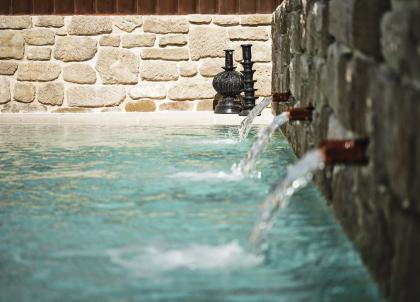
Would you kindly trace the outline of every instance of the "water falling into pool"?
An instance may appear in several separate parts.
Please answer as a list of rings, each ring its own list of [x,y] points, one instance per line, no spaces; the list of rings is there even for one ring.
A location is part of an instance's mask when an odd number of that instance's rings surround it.
[[[291,197],[295,192],[304,187],[311,181],[314,171],[324,168],[324,156],[320,150],[315,150],[307,153],[295,164],[289,167],[288,167],[286,176],[264,200],[261,205],[261,212],[259,220],[254,227],[250,238],[250,242],[253,250],[257,252],[264,251],[267,247],[267,241],[265,240],[268,232],[272,227],[275,221],[276,214],[283,208],[287,206]]]
[[[256,116],[258,116],[262,111],[262,110],[272,103],[272,98],[264,98],[260,103],[253,108],[246,118],[242,121],[240,126],[239,129],[239,138],[240,142],[243,142],[247,137],[251,128],[252,123]]]
[[[244,159],[241,160],[239,164],[232,167],[232,173],[247,175],[251,174],[255,167],[255,165],[261,154],[265,149],[275,131],[281,126],[289,120],[289,112],[284,112],[274,118],[271,124],[258,133],[257,137],[254,142]]]

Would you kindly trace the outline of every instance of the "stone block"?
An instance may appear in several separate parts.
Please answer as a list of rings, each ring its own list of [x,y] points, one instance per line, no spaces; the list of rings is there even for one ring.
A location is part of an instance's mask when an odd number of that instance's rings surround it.
[[[409,9],[399,9],[385,14],[382,20],[381,31],[382,29],[382,37],[381,42],[383,55],[391,68],[397,73],[401,73],[420,80],[420,13],[416,13]]]
[[[302,29],[303,31],[300,21],[300,12],[295,11],[288,14],[287,19],[288,32],[289,40],[290,52],[293,54],[298,54],[303,52],[302,45]]]
[[[10,87],[10,80],[7,78],[9,77],[0,76],[0,104],[4,104],[10,102],[11,98]]]
[[[22,102],[23,103],[30,103],[34,101],[36,92],[36,89],[34,85],[30,83],[25,83],[17,82],[15,85],[14,89],[14,93],[13,95],[14,101]]]
[[[224,67],[225,60],[222,58],[206,58],[208,59],[203,59],[201,65],[199,69],[200,74],[204,77],[213,77],[219,73],[223,71],[224,71],[222,67]]]
[[[232,26],[239,25],[239,17],[234,15],[215,15],[213,18],[213,23],[217,25],[224,26]]]
[[[17,79],[20,81],[39,81],[41,82],[54,80],[58,78],[61,72],[61,68],[59,64],[48,62],[32,62],[28,63],[23,63],[19,65],[17,73]]]
[[[271,25],[272,21],[272,15],[270,14],[254,14],[250,15],[246,15],[241,17],[241,25],[252,26],[267,25]]]
[[[173,102],[169,102],[160,104],[159,109],[159,111],[190,111],[194,109],[194,104],[193,102],[183,101],[171,101]]]
[[[4,105],[1,111],[1,112],[8,113],[36,113],[45,112],[47,111],[47,107],[37,102],[26,103],[16,102],[13,101]]]
[[[56,44],[54,52],[54,58],[65,62],[69,62],[86,61],[92,59],[95,55],[97,51],[97,43],[94,39],[87,37],[61,37],[57,39]]]
[[[214,111],[214,99],[205,99],[203,100],[199,100],[197,104],[196,110],[199,111]]]
[[[254,79],[258,80],[255,84],[255,89],[257,89],[256,94],[258,96],[270,96],[272,91],[271,87],[272,81],[272,67],[270,63],[256,63],[258,64],[254,64],[254,69],[256,70],[254,74]]]
[[[53,113],[88,113],[92,112],[92,109],[87,108],[73,107],[60,107],[51,111]]]
[[[276,35],[287,34],[287,28],[288,30],[287,23],[287,13],[284,5],[280,5],[276,10],[273,15],[272,26],[273,38],[273,40]]]
[[[50,27],[59,28],[64,26],[64,17],[62,16],[53,16],[45,15],[47,16],[42,16],[34,17],[35,19],[35,26],[40,27]]]
[[[51,52],[52,52],[51,48],[45,47],[28,47],[27,50],[27,58],[28,60],[32,60],[45,61],[50,60],[51,56]]]
[[[35,45],[39,46],[46,45],[53,45],[55,41],[55,35],[53,31],[49,29],[41,28],[35,28],[33,29],[28,29],[23,31],[24,38],[26,43],[29,45]]]
[[[313,55],[324,57],[326,57],[328,47],[331,42],[331,38],[328,31],[328,8],[327,4],[323,1],[314,2],[309,11],[306,26],[306,49]]]
[[[70,35],[74,35],[87,36],[92,35],[107,34],[112,32],[112,21],[111,17],[99,16],[73,16],[69,25],[68,31]]]
[[[197,14],[195,15],[190,15],[189,18],[189,22],[193,24],[207,24],[211,23],[212,19],[212,16],[208,15],[205,15]]]
[[[0,29],[15,29],[13,30],[19,29],[23,29],[30,28],[32,24],[31,17],[29,16],[14,16],[0,15]]]
[[[18,67],[18,63],[9,61],[0,61],[0,75],[14,75]]]
[[[80,84],[92,84],[96,83],[96,73],[94,69],[89,65],[81,63],[72,63],[74,64],[67,65],[64,67],[63,72],[63,79],[67,82],[75,83]]]
[[[139,60],[137,56],[132,52],[128,50],[122,49],[112,48],[107,49],[102,49],[100,50],[98,59],[96,64],[96,68],[104,84],[134,84],[138,83],[139,65]]]
[[[23,37],[21,33],[16,31],[0,31],[0,59],[23,59],[25,47],[24,49],[25,42]]]
[[[104,46],[119,47],[121,40],[121,39],[119,35],[104,35],[100,37],[99,44],[100,46]]]
[[[172,33],[188,33],[189,29],[189,25],[188,21],[186,17],[176,16],[149,16],[144,18],[144,23],[143,28],[145,33],[146,32],[163,34]]]
[[[125,99],[126,95],[124,87],[96,86],[76,86],[74,87],[69,87],[67,90],[67,102],[70,107],[95,107],[116,106],[120,104]]]
[[[120,17],[115,17],[113,18],[114,24],[116,27],[124,31],[129,33],[133,32],[136,28],[141,27],[143,23],[143,19],[142,16],[118,16]]]
[[[168,97],[172,100],[188,100],[207,99],[214,98],[216,92],[213,88],[212,84],[212,80],[202,79],[197,79],[193,81],[184,79],[186,80],[181,80],[174,84],[168,91]]]
[[[247,41],[245,40],[259,41],[257,40],[265,41],[269,40],[270,36],[269,34],[271,30],[265,27],[250,27],[245,30],[243,30],[245,29],[240,27],[236,27],[234,28],[229,28],[229,38],[234,41],[236,40]]]
[[[233,42],[233,49],[235,50],[234,54],[234,58],[236,62],[242,61],[242,51],[241,44],[252,44],[252,61],[257,62],[271,62],[272,58],[272,47],[271,43],[258,41],[247,41],[243,42]]]
[[[189,37],[191,56],[192,60],[199,60],[200,58],[213,57],[224,57],[224,50],[230,47],[229,37],[226,28],[210,27],[193,27],[190,31]]]
[[[50,105],[61,105],[63,104],[64,96],[64,85],[61,83],[47,83],[39,86],[38,91],[37,99],[39,103]]]
[[[156,107],[157,109],[155,102],[151,100],[140,100],[138,101],[129,101],[125,106],[125,111],[128,112],[152,112],[156,111]]]
[[[160,37],[159,44],[160,47],[165,47],[169,45],[174,46],[182,46],[187,44],[187,37],[184,35],[177,34],[173,35],[167,35]]]
[[[156,35],[154,34],[131,34],[129,35],[123,35],[122,38],[122,47],[126,48],[145,47],[150,47],[154,46],[156,39]]]
[[[143,82],[136,86],[130,89],[129,94],[130,97],[135,100],[144,98],[157,99],[162,99],[166,98],[167,92],[166,94],[166,89],[165,85],[161,83],[147,82]]]
[[[140,75],[143,80],[152,81],[168,81],[177,80],[179,76],[176,62],[171,62],[158,60],[156,61],[151,61],[147,60],[142,62],[140,66]]]
[[[350,0],[348,1],[334,0],[329,1],[329,32],[335,37],[337,41],[342,42],[352,48],[355,48],[368,55],[380,57],[380,30],[379,26],[382,15],[389,7],[388,1],[378,0],[367,1],[363,0]]]
[[[197,67],[196,63],[192,62],[180,62],[179,65],[179,72],[181,76],[186,77],[192,77],[196,75],[197,73]]]
[[[144,60],[163,60],[174,61],[189,60],[189,53],[188,48],[184,47],[177,47],[175,48],[146,48],[141,51],[141,58]]]

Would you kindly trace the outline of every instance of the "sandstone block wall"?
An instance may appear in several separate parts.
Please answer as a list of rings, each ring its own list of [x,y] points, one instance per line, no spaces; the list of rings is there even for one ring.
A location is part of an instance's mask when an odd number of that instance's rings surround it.
[[[420,105],[420,1],[400,0],[311,0],[285,0],[277,9],[273,18],[273,91],[291,91],[294,98],[287,106],[305,106],[311,103],[316,107],[315,120],[311,123],[293,123],[282,128],[298,155],[318,146],[324,138],[370,137],[369,153],[370,163],[364,167],[331,167],[316,175],[316,181],[329,201],[338,219],[361,253],[363,259],[388,296],[394,301],[417,301],[420,294],[420,259],[417,254],[420,249],[420,137],[419,133]],[[285,108],[279,105],[278,113]]]
[[[0,16],[0,112],[68,112],[115,111],[198,110],[211,110],[216,93],[212,87],[212,79],[224,66],[224,49],[231,48],[236,49],[235,58],[237,63],[242,59],[240,45],[247,43],[253,44],[258,96],[266,96],[271,94],[271,14],[251,15],[194,15],[172,16]],[[238,71],[243,67],[238,64]]]

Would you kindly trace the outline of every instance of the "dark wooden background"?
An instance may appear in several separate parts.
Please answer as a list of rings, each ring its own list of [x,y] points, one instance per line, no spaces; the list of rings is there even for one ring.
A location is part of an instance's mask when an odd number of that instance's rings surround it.
[[[11,14],[15,15],[22,14],[64,14],[68,15],[77,14],[138,14],[142,15],[151,14],[166,14],[170,15],[181,14],[243,14],[266,13],[272,13],[283,0],[0,0],[0,14]]]

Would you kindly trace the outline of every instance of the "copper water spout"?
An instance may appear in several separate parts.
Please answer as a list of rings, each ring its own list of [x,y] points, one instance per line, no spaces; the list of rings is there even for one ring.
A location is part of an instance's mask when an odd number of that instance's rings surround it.
[[[366,153],[369,143],[369,139],[362,139],[331,140],[327,140],[321,143],[321,151],[324,156],[326,165],[345,164],[356,164],[363,165],[368,163],[368,158]]]
[[[289,121],[312,121],[314,107],[311,105],[307,106],[309,107],[297,108],[292,108],[288,109],[289,117]]]
[[[272,102],[288,102],[291,96],[291,93],[289,92],[277,92],[273,94],[272,98]]]

